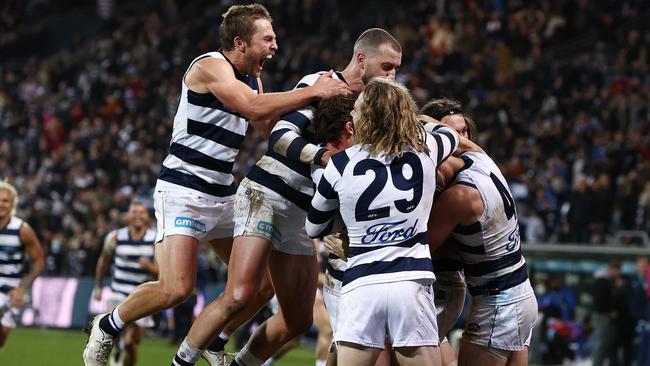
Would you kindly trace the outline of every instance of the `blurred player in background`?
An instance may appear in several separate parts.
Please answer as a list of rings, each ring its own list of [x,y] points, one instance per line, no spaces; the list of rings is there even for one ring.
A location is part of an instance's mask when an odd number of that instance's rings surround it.
[[[30,287],[37,276],[43,271],[45,264],[44,254],[40,242],[31,226],[21,219],[15,216],[15,209],[18,202],[18,192],[9,182],[0,181],[0,351],[3,348],[12,329],[16,327],[19,308],[24,305],[26,292]],[[25,257],[29,258],[30,264],[30,269],[28,273],[24,274],[24,265]]]
[[[306,234],[303,226],[314,188],[310,174],[311,164],[325,165],[329,160],[330,152],[314,143],[311,126],[315,106],[310,105],[284,115],[272,129],[267,153],[250,171],[239,187],[235,204],[235,238],[226,287],[223,295],[202,311],[187,337],[188,345],[182,344],[175,358],[194,353],[193,346],[219,352],[221,344],[211,343],[227,323],[247,305],[259,290],[260,279],[266,272],[268,263],[281,312],[274,315],[257,328],[247,345],[243,347],[232,364],[251,366],[257,366],[270,357],[285,343],[306,331],[312,324],[318,269],[314,244]],[[360,92],[365,82],[374,76],[394,77],[401,62],[401,46],[389,33],[381,29],[374,28],[364,32],[355,42],[353,58],[343,71],[333,73],[332,77],[343,81],[356,93]],[[304,76],[295,88],[300,90],[316,83],[322,72]],[[197,360],[187,356],[183,361],[191,365]],[[228,334],[221,333],[218,338],[226,338]]]
[[[94,298],[99,301],[102,295],[102,279],[113,262],[114,270],[112,274],[111,285],[112,294],[108,300],[108,306],[111,311],[128,296],[138,285],[153,280],[158,273],[158,269],[154,261],[154,243],[156,236],[156,230],[149,228],[149,215],[146,207],[140,202],[132,202],[128,209],[127,218],[128,226],[113,231],[106,236],[101,254],[96,266]],[[129,325],[119,339],[118,349],[113,355],[113,365],[121,365],[130,366],[135,365],[137,360],[139,345],[144,333],[144,328],[153,327],[154,323],[150,315]]]
[[[156,255],[160,272],[158,280],[142,284],[109,314],[100,315],[93,319],[89,338],[83,353],[85,365],[105,366],[113,344],[113,339],[129,324],[139,319],[182,302],[194,292],[197,266],[196,261],[199,241],[210,243],[224,260],[228,261],[232,242],[234,193],[236,189],[232,172],[233,165],[250,123],[264,132],[269,130],[269,120],[321,98],[347,91],[345,83],[326,76],[320,78],[313,86],[289,92],[262,94],[262,84],[259,78],[265,62],[271,58],[278,49],[270,15],[261,4],[231,6],[224,16],[219,32],[223,51],[206,53],[193,60],[182,80],[181,96],[175,118],[169,154],[163,163],[154,193],[154,203],[158,225]],[[273,290],[264,272],[258,279],[264,290],[256,294],[256,300],[247,304],[247,311],[239,312],[238,325],[246,321],[272,296]]]

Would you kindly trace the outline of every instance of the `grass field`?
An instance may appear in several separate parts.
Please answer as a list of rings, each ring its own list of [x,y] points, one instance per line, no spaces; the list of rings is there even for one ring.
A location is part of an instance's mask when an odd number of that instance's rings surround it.
[[[87,336],[79,330],[75,331],[29,328],[16,328],[11,334],[4,350],[0,352],[0,366],[65,366],[82,365],[81,354]],[[139,366],[164,366],[169,365],[177,347],[171,345],[163,339],[145,339],[141,347]],[[315,360],[313,349],[303,347],[292,350],[281,359],[274,363],[275,366],[283,366],[314,365]],[[208,365],[203,360],[196,365]]]

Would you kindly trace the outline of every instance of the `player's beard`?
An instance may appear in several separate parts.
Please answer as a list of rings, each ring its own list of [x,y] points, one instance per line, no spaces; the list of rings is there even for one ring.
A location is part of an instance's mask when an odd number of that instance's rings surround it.
[[[362,74],[361,80],[364,86],[368,84],[368,83],[372,77],[368,71],[367,67],[364,71],[363,76]]]

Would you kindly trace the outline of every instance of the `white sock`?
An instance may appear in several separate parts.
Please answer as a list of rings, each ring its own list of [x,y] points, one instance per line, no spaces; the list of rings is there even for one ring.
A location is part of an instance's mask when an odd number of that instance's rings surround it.
[[[188,342],[187,338],[185,338],[175,356],[182,360],[193,364],[197,362],[201,356],[203,352],[203,350],[198,349],[193,346]]]
[[[327,360],[319,360],[317,359],[315,363],[315,366],[326,366]]]
[[[109,319],[111,322],[111,324],[115,329],[120,331],[124,329],[125,325],[125,323],[122,319],[119,314],[119,310],[120,306],[119,304],[111,313],[109,317]]]
[[[223,340],[229,340],[230,334],[228,334],[222,331],[222,332],[217,336]]]
[[[250,351],[245,345],[238,354],[235,359],[238,365],[243,366],[261,366],[263,362],[253,354]]]

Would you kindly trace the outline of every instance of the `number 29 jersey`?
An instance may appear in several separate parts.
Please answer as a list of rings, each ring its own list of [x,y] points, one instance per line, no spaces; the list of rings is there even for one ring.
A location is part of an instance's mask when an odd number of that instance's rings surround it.
[[[349,240],[348,268],[344,271],[342,292],[346,293],[361,285],[409,280],[429,279],[435,280],[427,239],[427,223],[432,206],[436,183],[436,167],[457,148],[459,142],[456,134],[446,127],[440,126],[431,134],[425,134],[428,151],[422,153],[409,148],[399,157],[391,155],[370,156],[367,147],[355,145],[333,156],[324,171],[323,176],[318,184],[306,222],[307,233],[312,237],[322,237],[332,231],[334,214],[339,210],[348,232]]]

